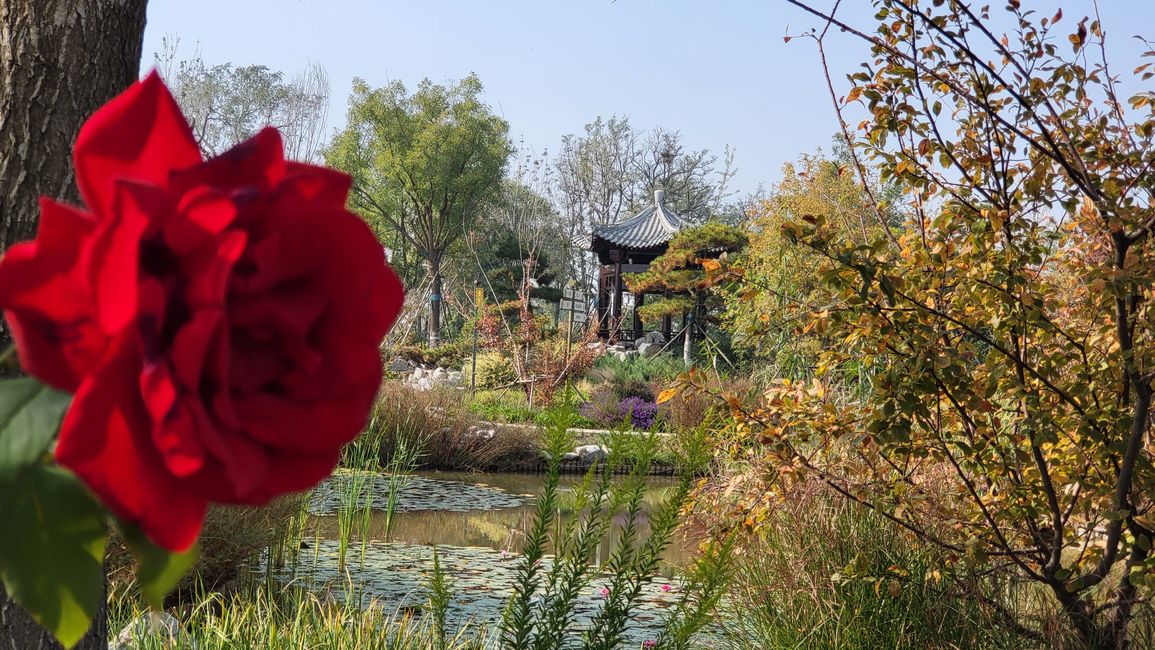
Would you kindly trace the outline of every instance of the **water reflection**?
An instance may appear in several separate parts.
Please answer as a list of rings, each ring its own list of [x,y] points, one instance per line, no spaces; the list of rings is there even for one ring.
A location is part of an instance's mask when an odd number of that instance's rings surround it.
[[[443,503],[445,508],[416,510],[404,507],[394,514],[392,534],[386,535],[387,522],[384,513],[374,512],[367,532],[371,540],[401,542],[411,544],[484,548],[519,553],[533,520],[535,504],[534,498],[521,499],[520,504],[510,507],[511,500],[496,500],[492,509],[461,509],[456,502],[458,493],[465,492],[461,484],[491,487],[511,495],[538,496],[544,488],[545,476],[521,474],[475,474],[452,472],[417,472],[422,490],[445,490],[437,499],[429,494],[421,495],[423,504]],[[648,481],[642,509],[637,520],[640,540],[646,540],[650,532],[649,518],[652,511],[669,496],[676,482],[671,478],[655,477]],[[663,575],[671,575],[674,568],[689,563],[694,543],[676,538],[663,555]],[[617,513],[613,519],[611,531],[601,543],[593,563],[598,566],[606,562],[620,540],[627,521],[625,513]],[[580,476],[563,476],[561,480],[563,494],[555,526],[563,527],[574,519],[572,489],[580,480]],[[323,515],[312,518],[317,534],[324,539],[337,537],[338,524],[336,515]]]

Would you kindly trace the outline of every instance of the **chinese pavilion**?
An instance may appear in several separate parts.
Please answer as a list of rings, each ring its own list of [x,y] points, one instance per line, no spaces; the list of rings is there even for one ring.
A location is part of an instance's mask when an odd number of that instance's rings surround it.
[[[653,260],[666,252],[669,242],[683,226],[683,220],[664,205],[665,191],[657,190],[654,195],[654,203],[629,219],[617,224],[597,226],[593,228],[590,250],[597,255],[599,266],[597,301],[597,313],[600,337],[608,339],[636,339],[642,336],[642,325],[637,309],[644,304],[645,294],[635,296],[632,328],[628,330],[623,327],[622,312],[624,287],[623,274],[646,272]],[[668,317],[662,321],[662,330],[668,340],[672,324]]]

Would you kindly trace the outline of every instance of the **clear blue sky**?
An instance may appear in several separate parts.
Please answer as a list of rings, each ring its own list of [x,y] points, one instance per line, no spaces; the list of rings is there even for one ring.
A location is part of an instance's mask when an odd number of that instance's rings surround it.
[[[563,135],[576,132],[599,115],[627,115],[637,127],[661,126],[681,131],[688,146],[721,151],[726,143],[735,147],[738,170],[734,188],[744,193],[778,178],[782,163],[819,146],[827,150],[836,126],[813,43],[805,38],[784,43],[782,36],[811,28],[817,22],[780,0],[311,0],[152,0],[149,4],[143,64],[149,68],[164,36],[180,36],[182,54],[189,57],[198,46],[206,63],[262,64],[291,75],[312,61],[324,65],[331,77],[333,100],[329,116],[330,127],[343,126],[351,79],[358,75],[376,87],[397,79],[411,87],[424,77],[443,83],[476,71],[485,85],[487,101],[510,122],[512,136],[537,149],[556,150]],[[1113,45],[1115,72],[1129,72],[1137,63],[1136,31],[1155,39],[1155,0],[1099,0],[1104,22]],[[838,87],[847,88],[844,76],[865,59],[866,47],[845,35],[831,44],[831,63]],[[1090,0],[1023,0],[1046,16],[1062,5],[1067,28],[1092,11]],[[867,0],[845,0],[839,15],[858,25],[868,25],[871,13]]]

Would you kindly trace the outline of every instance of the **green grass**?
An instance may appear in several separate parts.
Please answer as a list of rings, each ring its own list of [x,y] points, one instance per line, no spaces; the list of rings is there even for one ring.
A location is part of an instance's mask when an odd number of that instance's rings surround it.
[[[467,627],[452,635],[445,635],[429,617],[388,610],[373,602],[362,608],[296,587],[277,587],[255,583],[247,589],[227,595],[203,592],[180,618],[184,632],[174,643],[162,635],[150,636],[137,640],[134,650],[168,650],[191,647],[201,650],[480,650],[490,647],[489,634],[484,628]],[[148,613],[136,601],[112,596],[114,607],[110,619],[110,630],[120,630],[131,621]]]

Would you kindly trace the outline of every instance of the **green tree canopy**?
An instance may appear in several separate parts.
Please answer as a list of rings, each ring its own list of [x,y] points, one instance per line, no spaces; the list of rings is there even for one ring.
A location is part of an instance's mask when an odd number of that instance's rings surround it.
[[[326,162],[351,174],[355,180],[351,206],[366,218],[388,246],[416,253],[428,270],[431,314],[430,345],[437,345],[440,336],[442,265],[446,250],[472,227],[486,201],[496,193],[512,149],[508,136],[508,124],[481,101],[482,84],[476,75],[471,75],[449,87],[423,80],[411,95],[400,81],[374,90],[363,79],[354,79],[346,128],[336,135],[326,154]],[[418,276],[411,267],[408,279],[411,283]]]

